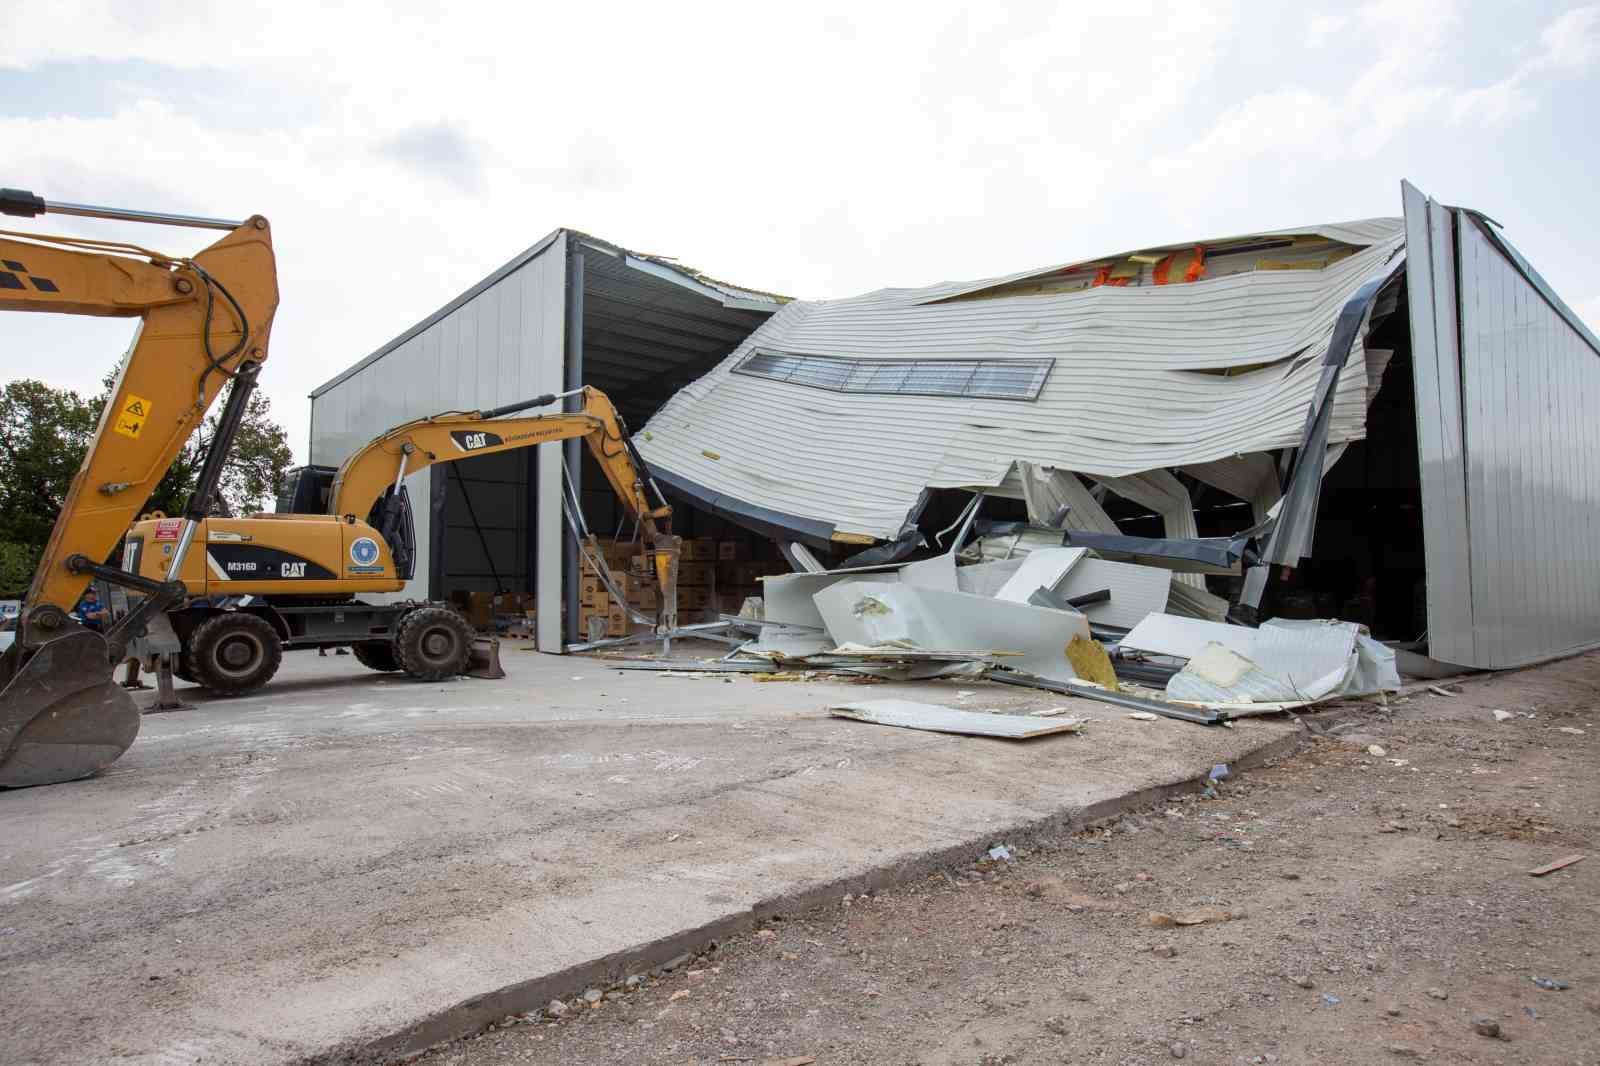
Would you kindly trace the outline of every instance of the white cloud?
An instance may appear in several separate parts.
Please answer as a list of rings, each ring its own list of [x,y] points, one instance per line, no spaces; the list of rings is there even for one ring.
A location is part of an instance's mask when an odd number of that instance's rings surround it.
[[[1308,42],[1314,46],[1322,45],[1330,38],[1344,29],[1350,23],[1350,17],[1345,14],[1331,14],[1324,13],[1312,15],[1309,19],[1307,25]]]
[[[1564,13],[1548,26],[1540,36],[1545,51],[1537,62],[1540,66],[1567,72],[1583,71],[1593,65],[1600,56],[1600,4],[1591,4]]]
[[[1435,115],[1458,125],[1496,126],[1535,111],[1550,88],[1551,76],[1571,74],[1589,64],[1600,49],[1600,4],[1569,11],[1552,21],[1538,36],[1534,55],[1497,80],[1480,85],[1452,83],[1458,65],[1449,61],[1460,47],[1465,24],[1454,0],[1378,0],[1347,15],[1321,15],[1310,18],[1309,31],[1315,43],[1347,30],[1354,53],[1365,61],[1332,90],[1286,85],[1263,91],[1223,110],[1206,130],[1182,147],[1158,154],[1155,170],[1192,175],[1190,182],[1165,185],[1157,192],[1176,215],[1189,214],[1230,185],[1240,183],[1246,170],[1258,181],[1265,170],[1275,176],[1375,157],[1403,133]]]
[[[1453,94],[1449,101],[1449,116],[1455,124],[1479,123],[1491,126],[1531,113],[1537,106],[1533,91],[1528,87],[1526,74],[1519,71],[1492,84]]]

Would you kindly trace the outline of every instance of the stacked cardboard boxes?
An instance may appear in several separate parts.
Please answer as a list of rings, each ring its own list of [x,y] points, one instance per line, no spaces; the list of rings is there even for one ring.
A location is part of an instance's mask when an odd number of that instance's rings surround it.
[[[593,632],[603,631],[605,636],[623,636],[645,627],[629,619],[628,607],[648,616],[654,614],[657,606],[657,591],[653,579],[637,571],[633,555],[636,546],[631,542],[599,539],[602,558],[613,587],[625,597],[619,602],[586,557],[584,561],[580,582],[579,632],[586,638]],[[601,627],[592,619],[605,619]]]
[[[534,624],[536,613],[535,600],[532,593],[520,592],[494,593],[482,591],[459,591],[451,592],[450,602],[479,632],[491,632],[512,637],[531,638],[534,634]]]
[[[738,614],[746,597],[762,595],[759,579],[765,575],[789,572],[787,566],[775,558],[753,561],[750,540],[717,540],[709,538],[694,538],[684,540],[679,570],[679,598],[680,616],[691,610],[707,617]]]
[[[715,620],[719,614],[738,615],[746,598],[762,596],[761,576],[789,572],[770,543],[742,534],[742,539],[684,538],[680,555],[678,587],[678,620],[684,624]],[[623,636],[644,627],[630,619],[626,606],[648,617],[654,617],[660,605],[652,555],[642,551],[639,541],[597,539],[612,584],[624,597],[618,602],[586,557],[579,579],[579,634],[601,631],[607,636]],[[508,636],[532,636],[535,630],[535,605],[532,593],[452,592],[451,601],[480,631],[495,631]]]

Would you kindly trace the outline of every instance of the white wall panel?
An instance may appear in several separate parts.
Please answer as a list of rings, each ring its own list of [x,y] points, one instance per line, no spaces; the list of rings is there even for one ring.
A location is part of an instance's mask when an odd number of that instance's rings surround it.
[[[1600,525],[1593,520],[1600,501],[1600,466],[1595,411],[1600,409],[1600,344],[1511,246],[1467,212],[1433,203],[1408,184],[1404,190],[1410,260],[1408,267],[1427,563],[1430,649],[1435,658],[1483,668],[1508,668],[1600,646]]]

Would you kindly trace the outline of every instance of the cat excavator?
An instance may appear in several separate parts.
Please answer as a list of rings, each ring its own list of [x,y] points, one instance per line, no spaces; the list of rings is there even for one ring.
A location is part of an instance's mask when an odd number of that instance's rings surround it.
[[[182,579],[196,536],[212,506],[227,454],[265,359],[278,296],[270,226],[261,215],[238,221],[49,201],[24,190],[0,189],[0,214],[28,219],[47,214],[223,230],[226,235],[192,257],[170,256],[134,244],[0,229],[0,309],[141,319],[80,467],[72,481],[16,620],[14,641],[0,660],[0,789],[63,782],[91,775],[117,759],[134,742],[141,714],[128,692],[113,682],[113,670],[155,619],[184,600],[187,591]],[[195,488],[182,516],[172,520],[173,538],[162,569],[138,575],[105,562],[224,387],[232,384]],[[91,580],[105,581],[140,596],[137,605],[101,633],[72,618],[72,611]]]
[[[485,410],[447,412],[406,422],[382,434],[351,455],[328,481],[327,468],[304,467],[292,472],[284,497],[291,510],[232,518],[210,516],[192,529],[196,550],[172,564],[188,526],[185,519],[152,517],[134,524],[125,541],[123,567],[144,580],[171,573],[187,588],[187,602],[164,612],[180,650],[175,673],[222,695],[255,691],[274,677],[285,650],[350,646],[357,660],[372,669],[433,681],[467,672],[475,634],[467,619],[447,603],[409,600],[369,604],[360,596],[400,593],[415,574],[417,546],[404,479],[433,465],[576,438],[585,442],[620,501],[638,522],[660,589],[656,631],[670,634],[676,627],[676,577],[681,539],[670,533],[671,507],[666,503],[608,396],[589,386]],[[578,411],[507,417],[576,396],[581,398]],[[601,574],[606,573],[598,546],[590,536],[579,543]],[[576,528],[582,523],[574,500],[566,500]]]

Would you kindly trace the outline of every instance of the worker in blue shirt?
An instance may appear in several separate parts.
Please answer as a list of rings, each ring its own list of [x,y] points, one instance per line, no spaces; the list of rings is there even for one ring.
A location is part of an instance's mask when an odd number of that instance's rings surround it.
[[[109,611],[99,600],[96,588],[92,584],[87,587],[74,608],[74,612],[85,627],[97,632],[102,632],[109,617]]]

